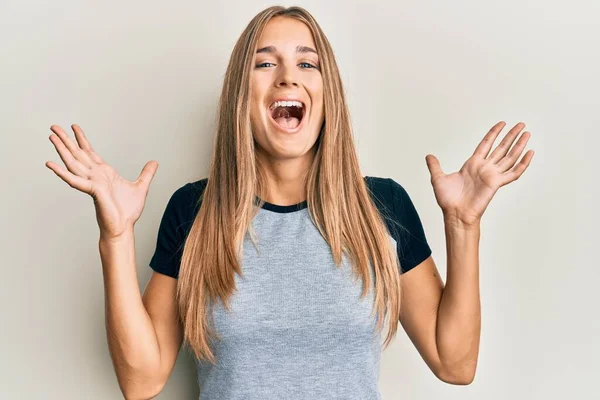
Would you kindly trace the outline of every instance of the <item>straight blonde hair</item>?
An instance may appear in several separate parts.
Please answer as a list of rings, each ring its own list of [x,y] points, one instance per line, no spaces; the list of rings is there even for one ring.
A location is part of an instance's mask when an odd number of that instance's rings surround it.
[[[197,201],[201,204],[184,244],[177,288],[177,298],[179,317],[184,329],[184,339],[199,360],[216,361],[210,345],[219,336],[208,323],[213,320],[212,307],[219,299],[228,311],[229,300],[235,288],[234,274],[242,275],[240,256],[245,235],[248,230],[253,243],[255,239],[250,223],[265,201],[256,202],[256,198],[265,199],[266,183],[264,172],[256,156],[250,120],[250,80],[257,43],[266,24],[274,17],[286,17],[298,19],[310,28],[319,54],[323,84],[325,120],[314,148],[314,158],[305,178],[308,208],[311,219],[331,248],[334,261],[339,268],[343,251],[348,254],[355,276],[360,277],[363,283],[362,299],[366,296],[371,285],[369,262],[373,266],[375,294],[374,309],[378,314],[377,330],[383,329],[385,317],[389,317],[389,331],[383,346],[388,346],[397,331],[400,312],[400,284],[399,261],[392,245],[383,219],[373,201],[360,170],[352,135],[350,117],[338,68],[330,43],[312,15],[301,7],[272,6],[262,11],[252,19],[235,44],[226,72],[218,107],[217,131],[206,188]]]

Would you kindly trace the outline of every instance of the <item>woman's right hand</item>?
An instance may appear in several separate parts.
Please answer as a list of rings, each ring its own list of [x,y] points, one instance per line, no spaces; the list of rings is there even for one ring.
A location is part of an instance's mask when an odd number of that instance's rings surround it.
[[[91,196],[94,200],[97,220],[100,230],[100,237],[106,239],[113,239],[118,238],[128,230],[132,228],[142,213],[150,184],[159,165],[156,161],[149,161],[143,168],[137,180],[133,182],[124,179],[94,151],[80,127],[73,123],[72,128],[75,133],[76,143],[65,133],[60,126],[53,125],[49,128],[54,132],[49,138],[67,168],[50,161],[44,164],[64,181],[72,187]]]

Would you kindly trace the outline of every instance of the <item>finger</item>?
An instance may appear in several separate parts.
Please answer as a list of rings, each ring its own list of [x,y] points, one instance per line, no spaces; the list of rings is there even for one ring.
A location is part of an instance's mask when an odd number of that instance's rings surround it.
[[[505,157],[515,140],[521,131],[525,126],[524,122],[520,122],[511,129],[503,139],[496,149],[491,153],[488,159],[494,163],[498,162]]]
[[[517,165],[511,170],[502,174],[502,176],[504,179],[502,185],[505,185],[516,180],[523,174],[530,164],[534,154],[534,150],[529,150]]]
[[[426,162],[430,173],[430,177],[432,181],[439,176],[444,174],[442,170],[438,158],[431,154],[426,155]]]
[[[57,135],[53,134],[49,138],[54,145],[60,157],[63,161],[69,171],[74,174],[86,179],[89,177],[89,173],[90,169],[84,165],[79,161],[73,157],[71,153]]]
[[[90,181],[79,176],[73,174],[60,165],[50,161],[47,161],[45,165],[50,169],[64,181],[72,187],[83,192],[87,193],[91,193],[91,183]]]
[[[84,133],[82,129],[76,124],[71,125],[71,126],[75,134],[75,137],[80,148],[89,155],[90,158],[97,163],[104,163],[104,160],[95,152]]]
[[[136,182],[141,184],[148,188],[158,168],[158,162],[154,161],[148,161],[143,168]]]
[[[503,129],[506,124],[504,121],[500,121],[490,129],[476,148],[473,154],[474,157],[482,159],[486,159],[493,144],[501,130]]]
[[[514,166],[517,161],[521,155],[528,141],[531,136],[530,132],[526,131],[519,137],[519,139],[515,145],[510,151],[507,156],[503,158],[496,164],[501,172],[505,172]]]
[[[75,159],[76,159],[88,168],[92,167],[93,163],[90,157],[79,147],[77,143],[70,138],[60,127],[56,125],[51,125],[51,130],[58,136]]]

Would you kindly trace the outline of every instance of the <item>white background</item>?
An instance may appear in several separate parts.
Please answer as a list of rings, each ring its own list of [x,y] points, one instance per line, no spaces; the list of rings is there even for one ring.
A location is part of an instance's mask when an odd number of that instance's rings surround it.
[[[298,1],[316,17],[331,42],[340,67],[350,105],[360,163],[365,175],[392,177],[406,188],[419,212],[439,270],[446,277],[446,252],[442,215],[434,197],[425,160],[428,152],[437,156],[445,173],[457,171],[485,134],[498,120],[508,122],[500,138],[520,120],[532,134],[526,149],[536,150],[531,166],[520,179],[499,190],[482,219],[480,258],[483,327],[476,381],[467,387],[441,383],[428,369],[401,327],[393,345],[382,354],[380,388],[383,399],[591,399],[598,395],[600,322],[598,318],[599,240],[598,184],[600,33],[598,2],[592,1],[363,1]],[[49,139],[51,124],[60,125],[74,137],[69,125],[79,123],[98,152],[127,179],[136,179],[145,162],[154,159],[160,163],[143,215],[136,225],[137,263],[141,289],[151,274],[148,262],[154,250],[159,221],[169,196],[183,184],[206,176],[212,149],[216,107],[227,62],[236,39],[253,16],[271,3],[256,1],[24,1],[3,1],[0,5],[0,100],[2,188],[0,310],[2,317],[0,342],[0,399],[121,399],[106,343],[102,273],[98,248],[98,230],[91,198],[69,187],[43,164],[48,160],[61,162]],[[182,351],[160,399],[193,399],[199,396],[192,355]]]

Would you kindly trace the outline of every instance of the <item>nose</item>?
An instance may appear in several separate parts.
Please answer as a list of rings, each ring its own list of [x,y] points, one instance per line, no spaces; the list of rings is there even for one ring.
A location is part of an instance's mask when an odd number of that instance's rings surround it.
[[[280,72],[276,79],[276,87],[287,87],[294,86],[298,87],[298,81],[296,77],[293,73],[291,68],[285,66],[281,66]]]

